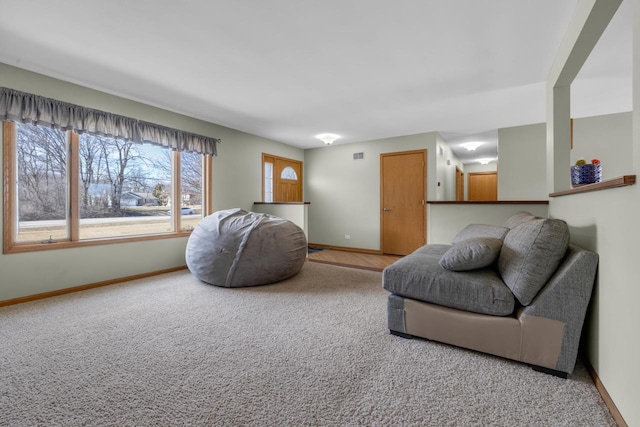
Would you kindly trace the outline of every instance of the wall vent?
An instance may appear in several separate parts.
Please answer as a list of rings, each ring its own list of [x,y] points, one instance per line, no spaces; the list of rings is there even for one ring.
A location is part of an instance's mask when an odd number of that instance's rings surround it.
[[[353,160],[363,160],[364,158],[364,152],[356,152],[358,153],[353,153]]]

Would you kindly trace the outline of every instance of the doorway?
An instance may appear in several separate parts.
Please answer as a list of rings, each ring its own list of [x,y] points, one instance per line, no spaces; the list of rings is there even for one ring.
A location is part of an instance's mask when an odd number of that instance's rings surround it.
[[[468,175],[468,201],[497,201],[497,172],[470,172]]]
[[[302,202],[303,170],[303,162],[285,158],[263,153],[262,157],[263,173],[263,202]]]
[[[412,151],[381,154],[381,249],[384,254],[407,255],[426,243],[426,162],[427,150]]]

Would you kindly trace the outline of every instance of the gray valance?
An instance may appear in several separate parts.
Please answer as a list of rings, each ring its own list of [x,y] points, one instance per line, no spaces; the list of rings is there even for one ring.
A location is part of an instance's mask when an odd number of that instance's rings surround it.
[[[52,99],[7,88],[0,87],[0,121],[12,121],[43,126],[65,130],[71,130],[79,134],[86,133],[93,135],[107,136],[135,143],[149,143],[159,145],[173,150],[193,152],[210,155],[217,155],[217,144],[219,139],[203,136],[111,113],[84,107]]]

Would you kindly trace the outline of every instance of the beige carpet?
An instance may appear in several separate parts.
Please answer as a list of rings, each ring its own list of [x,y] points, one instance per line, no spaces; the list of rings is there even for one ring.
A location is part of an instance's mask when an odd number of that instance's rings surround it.
[[[380,426],[407,425],[595,426],[615,425],[581,363],[568,381],[532,371],[526,365],[423,340],[408,340],[389,335],[386,325],[386,292],[381,287],[380,273],[306,262],[302,272],[288,281],[261,287],[228,290],[203,284],[184,271],[0,309],[0,426],[68,426],[105,425],[122,426],[173,425],[238,426],[371,425]]]

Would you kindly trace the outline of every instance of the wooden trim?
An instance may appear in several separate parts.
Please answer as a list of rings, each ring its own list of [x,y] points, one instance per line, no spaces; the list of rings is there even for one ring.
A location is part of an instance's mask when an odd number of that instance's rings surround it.
[[[213,196],[212,192],[213,186],[213,160],[212,156],[204,155],[204,166],[203,187],[204,199],[203,210],[202,214],[203,218],[213,213]]]
[[[550,201],[546,200],[505,200],[503,201],[427,201],[427,204],[441,205],[448,204],[459,204],[463,205],[474,204],[495,204],[499,205],[504,204],[544,204],[548,205]]]
[[[576,186],[572,189],[556,192],[549,194],[549,197],[555,197],[586,192],[590,192],[595,191],[626,186],[634,185],[636,182],[636,175],[626,175],[619,177],[610,179],[596,183]]]
[[[191,233],[187,231],[182,232],[172,232],[164,234],[159,234],[141,235],[126,237],[103,238],[92,240],[85,240],[75,241],[61,240],[55,243],[42,243],[38,242],[16,243],[4,249],[4,254],[20,253],[41,251],[81,247],[98,246],[112,244],[118,244],[175,238],[189,237]]]
[[[374,250],[358,248],[346,247],[330,245],[319,244],[313,243],[308,243],[308,246],[312,247],[316,247],[326,249],[331,249],[343,251],[370,254],[374,254],[379,255],[383,254],[381,250]]]
[[[604,386],[597,373],[591,364],[587,361],[583,361],[584,364],[590,376],[593,381],[596,388],[615,421],[619,427],[627,427],[628,425],[622,416],[614,402]]]
[[[182,270],[187,269],[186,265],[177,267],[160,270],[112,279],[74,287],[36,294],[2,301],[0,301],[0,307],[1,307],[30,302],[56,296],[58,296],[78,292],[86,290],[120,283],[128,281],[150,277]]]
[[[172,225],[175,229],[169,233],[128,236],[122,237],[118,236],[96,239],[80,240],[79,183],[79,169],[80,165],[79,154],[79,136],[73,132],[68,131],[71,156],[68,165],[69,174],[68,185],[70,210],[69,221],[69,236],[65,239],[58,239],[56,243],[26,242],[15,242],[15,229],[17,218],[13,210],[16,206],[15,193],[16,184],[15,180],[16,172],[15,156],[16,126],[15,122],[3,121],[3,223],[3,253],[7,254],[103,245],[186,237],[190,235],[190,231],[182,231],[179,227],[181,216],[179,212],[181,203],[180,179],[173,179],[174,184],[172,189],[174,200],[172,208]],[[203,177],[204,187],[209,186],[205,193],[204,208],[208,214],[213,213],[212,202],[212,157],[204,155],[204,161],[205,173]],[[179,158],[179,153],[175,152],[172,157],[172,162],[177,164],[177,175],[174,171],[172,176],[179,178],[180,164],[174,159]],[[176,196],[179,202],[177,206],[175,202]]]
[[[14,216],[11,212],[11,208],[15,206],[14,199],[15,177],[15,149],[15,123],[9,122],[3,122],[3,215],[3,252],[6,253],[10,248],[15,235],[15,229]]]
[[[570,150],[573,150],[574,146],[574,120],[572,117],[570,120]]]
[[[375,267],[363,266],[359,265],[355,265],[347,263],[342,263],[338,262],[321,260],[313,259],[307,259],[307,262],[311,262],[342,267],[346,267],[364,270],[370,271],[381,272],[383,269]]]
[[[80,146],[79,137],[75,132],[67,132],[67,137],[69,146],[68,153],[70,153],[69,160],[69,171],[67,191],[69,191],[69,200],[70,204],[69,208],[70,220],[68,221],[69,231],[69,240],[76,241],[80,240],[80,218],[79,195],[79,171],[80,167],[79,150]]]
[[[181,212],[182,200],[181,187],[180,183],[181,179],[174,179],[175,177],[181,178],[181,160],[180,153],[176,151],[172,151],[172,180],[171,184],[172,200],[171,206],[172,222],[172,228],[174,232],[181,232]]]

